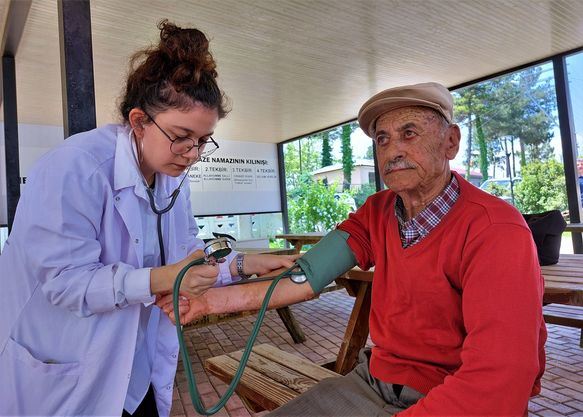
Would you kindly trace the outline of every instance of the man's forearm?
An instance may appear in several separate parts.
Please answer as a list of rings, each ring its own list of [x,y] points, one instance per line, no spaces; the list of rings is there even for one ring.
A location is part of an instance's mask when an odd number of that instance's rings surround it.
[[[199,297],[190,299],[190,308],[191,312],[189,315],[191,320],[204,315],[237,312],[253,310],[258,310],[261,306],[268,288],[271,282],[260,282],[254,283],[209,289],[206,293]],[[316,296],[308,283],[300,284],[295,284],[288,279],[284,279],[278,283],[273,293],[269,303],[269,309],[282,307],[299,302],[308,300]]]

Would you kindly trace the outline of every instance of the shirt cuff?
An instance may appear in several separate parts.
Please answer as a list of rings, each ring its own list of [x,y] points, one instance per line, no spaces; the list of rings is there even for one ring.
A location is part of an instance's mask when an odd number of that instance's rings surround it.
[[[225,257],[225,262],[219,264],[220,271],[216,282],[214,286],[219,287],[228,285],[241,279],[238,275],[233,277],[230,272],[230,264],[239,252],[233,251]]]
[[[150,278],[151,268],[143,268],[130,271],[127,274],[124,281],[124,292],[126,300],[128,304],[147,303],[153,302],[155,298],[150,291]]]

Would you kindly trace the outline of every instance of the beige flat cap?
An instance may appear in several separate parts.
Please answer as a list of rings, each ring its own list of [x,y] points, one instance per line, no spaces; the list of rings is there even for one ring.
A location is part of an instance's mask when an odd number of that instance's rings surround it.
[[[374,137],[375,122],[382,114],[395,109],[411,106],[422,106],[431,108],[437,111],[444,116],[447,121],[451,124],[453,117],[453,99],[449,90],[439,83],[429,82],[392,88],[379,92],[364,103],[361,108],[358,115],[358,121],[361,128],[369,137]]]

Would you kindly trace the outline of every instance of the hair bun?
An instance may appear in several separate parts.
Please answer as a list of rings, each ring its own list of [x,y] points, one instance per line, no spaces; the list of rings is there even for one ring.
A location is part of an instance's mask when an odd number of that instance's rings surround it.
[[[202,31],[194,28],[183,29],[165,19],[158,24],[160,31],[160,42],[158,47],[160,54],[164,57],[168,67],[170,78],[177,87],[183,84],[191,84],[194,80],[197,84],[203,74],[212,78],[217,78],[216,64],[214,59],[209,50],[209,41]]]
[[[187,109],[197,103],[218,111],[219,118],[225,117],[228,112],[226,97],[217,84],[217,76],[216,63],[209,49],[209,41],[202,31],[194,28],[183,29],[165,19],[159,22],[160,38],[159,44],[134,53],[130,60],[125,92],[119,107],[123,119],[127,122],[132,109],[137,108],[149,112],[151,116],[168,109]]]

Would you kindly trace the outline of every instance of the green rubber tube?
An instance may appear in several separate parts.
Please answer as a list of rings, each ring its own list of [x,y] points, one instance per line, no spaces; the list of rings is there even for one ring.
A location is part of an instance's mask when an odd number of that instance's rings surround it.
[[[188,353],[185,344],[179,314],[179,292],[181,283],[187,271],[195,265],[200,265],[205,262],[205,258],[196,259],[184,267],[178,274],[173,287],[173,299],[174,313],[179,344],[188,384],[190,396],[195,410],[200,414],[209,416],[218,412],[227,402],[234,392],[241,378],[258,334],[275,287],[282,278],[289,275],[299,266],[304,272],[311,287],[316,294],[320,293],[323,288],[339,276],[356,265],[356,260],[347,242],[349,234],[340,230],[334,230],[328,234],[316,245],[297,260],[295,265],[275,277],[268,289],[246,345],[236,372],[226,391],[216,404],[206,410],[203,405],[197,388]]]
[[[224,394],[215,405],[207,409],[203,405],[197,388],[188,353],[184,341],[179,314],[179,292],[181,283],[187,271],[193,266],[202,264],[206,261],[203,257],[191,262],[182,269],[178,275],[174,284],[173,291],[173,299],[174,311],[177,333],[181,353],[189,388],[189,393],[195,410],[200,414],[209,416],[218,412],[227,402],[233,393],[241,378],[252,350],[253,345],[257,337],[269,303],[273,292],[277,284],[282,278],[290,273],[297,266],[295,265],[274,278],[273,283],[269,286],[248,340],[239,365],[233,379]]]

